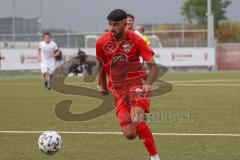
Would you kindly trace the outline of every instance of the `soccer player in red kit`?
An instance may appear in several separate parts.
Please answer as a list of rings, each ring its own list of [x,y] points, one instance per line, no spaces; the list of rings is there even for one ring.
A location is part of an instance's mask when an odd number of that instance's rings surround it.
[[[99,62],[99,77],[98,79],[100,87],[100,93],[103,95],[113,94],[114,96],[116,107],[116,115],[125,136],[128,140],[134,139],[138,135],[141,140],[144,144],[151,157],[151,160],[159,160],[159,158],[152,134],[148,126],[144,120],[144,115],[149,112],[150,101],[149,94],[152,85],[158,73],[158,69],[153,57],[154,53],[152,49],[149,48],[142,38],[127,28],[126,18],[127,20],[127,14],[124,10],[116,9],[111,12],[107,17],[109,25],[109,32],[107,32],[99,38],[96,44],[96,55]],[[149,68],[148,74],[143,68],[140,61],[140,55],[146,62]]]

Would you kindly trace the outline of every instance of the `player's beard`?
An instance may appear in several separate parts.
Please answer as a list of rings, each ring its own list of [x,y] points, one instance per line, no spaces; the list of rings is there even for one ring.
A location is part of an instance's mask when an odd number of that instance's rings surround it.
[[[112,32],[112,37],[113,37],[117,39],[121,39],[122,38],[124,33],[124,29],[120,30],[119,32],[113,31]]]
[[[118,33],[114,31],[111,32],[112,37],[117,38],[118,37]]]

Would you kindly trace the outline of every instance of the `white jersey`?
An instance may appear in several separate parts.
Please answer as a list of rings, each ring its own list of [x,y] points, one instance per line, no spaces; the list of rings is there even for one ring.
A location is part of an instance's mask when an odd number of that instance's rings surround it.
[[[53,56],[53,52],[57,50],[58,48],[56,43],[52,41],[49,43],[45,43],[47,42],[44,41],[40,42],[39,46],[41,57],[41,72],[44,73],[53,73],[55,69],[56,65],[55,67],[55,58]]]
[[[57,45],[54,41],[50,41],[50,43],[45,43],[47,42],[44,41],[40,42],[39,46],[41,57],[41,61],[44,62],[55,62],[55,58],[53,56],[53,52],[57,50],[58,49]]]

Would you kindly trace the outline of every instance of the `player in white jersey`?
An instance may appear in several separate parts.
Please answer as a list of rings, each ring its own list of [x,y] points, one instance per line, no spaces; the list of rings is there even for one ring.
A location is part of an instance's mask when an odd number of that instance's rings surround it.
[[[55,69],[55,56],[56,58],[55,52],[58,48],[57,45],[52,39],[51,33],[47,33],[49,32],[45,33],[44,34],[44,40],[41,42],[40,43],[38,49],[38,60],[40,61],[41,67],[41,73],[44,80],[44,86],[50,90],[51,90],[50,81],[50,80]]]

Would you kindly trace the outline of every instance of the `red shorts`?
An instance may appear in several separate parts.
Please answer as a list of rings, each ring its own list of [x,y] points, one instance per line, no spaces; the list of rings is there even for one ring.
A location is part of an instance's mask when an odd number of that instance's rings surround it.
[[[146,95],[142,88],[142,86],[136,86],[138,87],[133,87],[129,89],[127,93],[124,95],[127,95],[123,97],[116,95],[115,96],[116,114],[116,115],[121,127],[125,127],[124,126],[129,124],[133,122],[131,122],[130,112],[131,108],[138,107],[142,107],[147,114],[149,112],[150,104],[150,100],[149,95]]]

